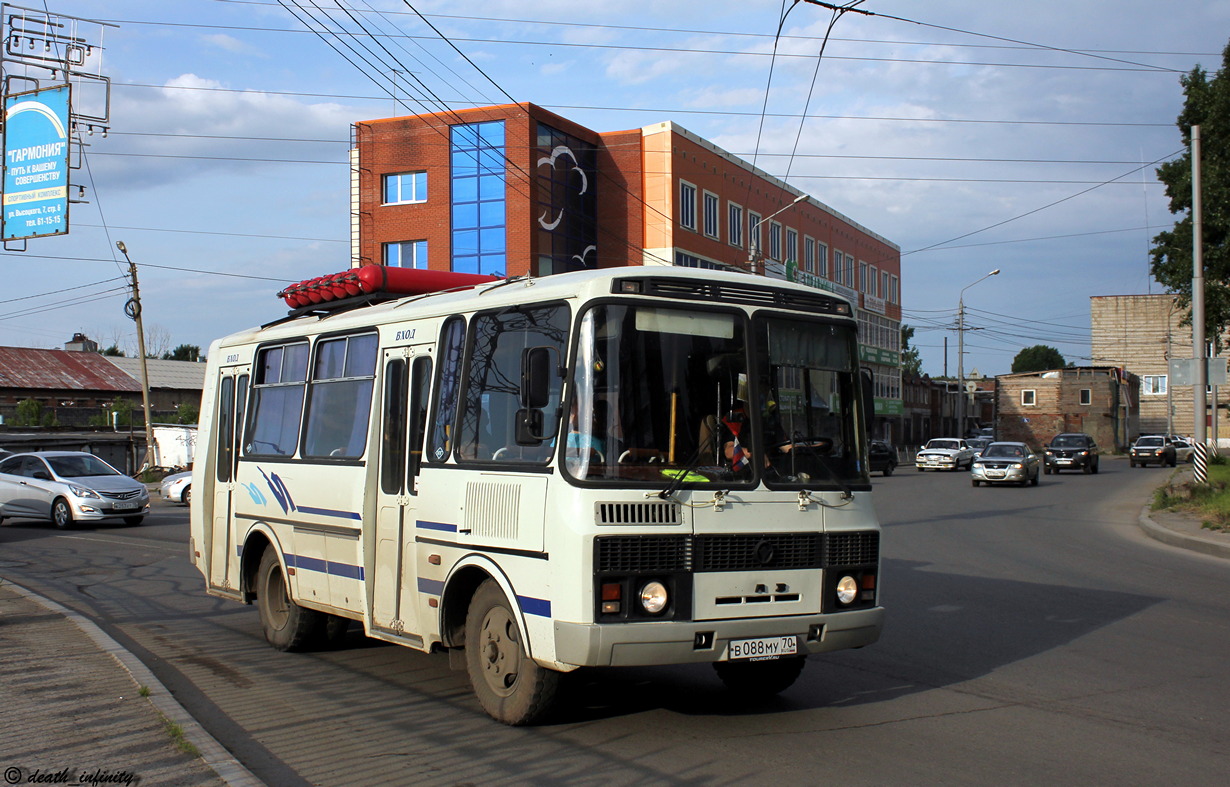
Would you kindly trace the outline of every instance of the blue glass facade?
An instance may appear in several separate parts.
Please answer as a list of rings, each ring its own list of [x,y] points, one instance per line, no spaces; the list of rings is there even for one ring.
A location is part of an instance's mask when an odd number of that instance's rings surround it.
[[[451,126],[450,132],[451,208],[451,269],[456,272],[502,275],[507,275],[505,171],[505,129],[502,121]]]

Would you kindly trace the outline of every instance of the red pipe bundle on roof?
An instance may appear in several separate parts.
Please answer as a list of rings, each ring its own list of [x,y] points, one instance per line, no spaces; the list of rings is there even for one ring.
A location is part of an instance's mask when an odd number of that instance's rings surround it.
[[[500,277],[488,275],[390,267],[379,265],[367,265],[339,273],[305,280],[284,289],[277,294],[293,309],[334,300],[339,300],[364,294],[381,292],[396,295],[414,295],[475,286],[482,283],[497,281]]]

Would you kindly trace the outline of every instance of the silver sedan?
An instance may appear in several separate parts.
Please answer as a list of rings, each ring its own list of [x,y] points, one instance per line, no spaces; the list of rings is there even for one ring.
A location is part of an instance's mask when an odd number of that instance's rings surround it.
[[[98,457],[85,452],[51,451],[13,455],[0,460],[0,521],[7,517],[21,517],[49,519],[58,527],[65,528],[78,521],[93,521],[120,518],[130,525],[139,525],[149,510],[149,495],[144,485],[120,472]]]
[[[996,442],[989,445],[971,467],[971,483],[975,488],[984,482],[989,485],[999,483],[1037,486],[1042,468],[1042,457],[1031,449],[1027,444],[1018,442]]]

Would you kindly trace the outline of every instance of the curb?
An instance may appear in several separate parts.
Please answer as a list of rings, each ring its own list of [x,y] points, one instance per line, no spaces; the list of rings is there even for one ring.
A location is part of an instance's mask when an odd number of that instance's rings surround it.
[[[1181,534],[1157,524],[1149,515],[1150,509],[1147,505],[1142,510],[1138,519],[1138,524],[1145,533],[1152,538],[1163,543],[1220,558],[1230,559],[1230,544],[1214,540]]]
[[[20,595],[50,611],[66,618],[74,624],[100,649],[114,658],[128,673],[138,688],[144,687],[149,690],[148,699],[155,709],[168,721],[180,726],[186,739],[197,748],[203,761],[227,784],[233,787],[264,787],[265,783],[250,772],[193,718],[143,663],[86,617],[5,577],[4,583]]]

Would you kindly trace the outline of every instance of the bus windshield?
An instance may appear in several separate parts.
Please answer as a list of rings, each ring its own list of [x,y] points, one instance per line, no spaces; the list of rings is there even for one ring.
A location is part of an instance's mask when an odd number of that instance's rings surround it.
[[[764,482],[769,487],[839,488],[866,480],[857,419],[857,358],[853,326],[775,314],[758,315],[749,320],[744,312],[605,303],[589,309],[581,318],[560,463],[566,477],[585,483],[738,487]]]

